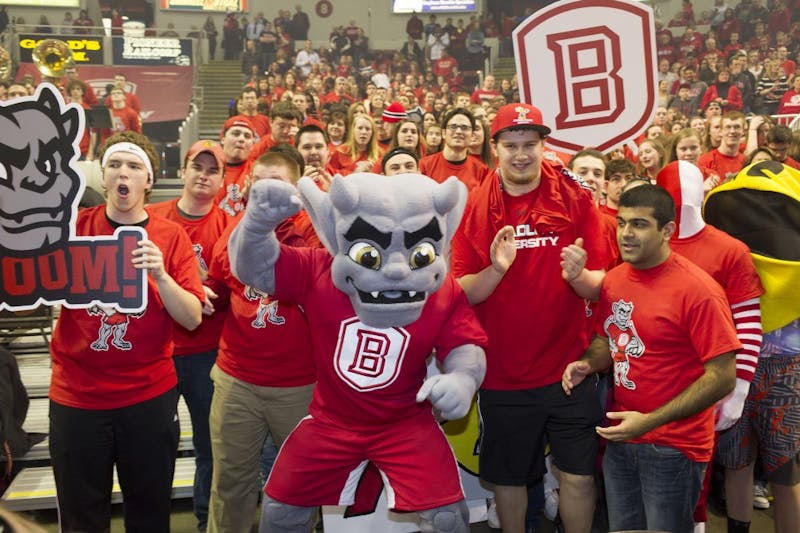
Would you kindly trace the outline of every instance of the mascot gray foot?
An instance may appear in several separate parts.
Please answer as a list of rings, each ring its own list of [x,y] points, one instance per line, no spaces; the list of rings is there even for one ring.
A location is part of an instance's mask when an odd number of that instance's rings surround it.
[[[307,533],[311,530],[314,514],[317,507],[299,507],[286,504],[276,501],[265,495],[262,504],[262,514],[260,522],[259,533]]]
[[[428,510],[419,512],[420,522],[420,531],[423,533],[469,533],[469,511],[464,500],[457,503]]]

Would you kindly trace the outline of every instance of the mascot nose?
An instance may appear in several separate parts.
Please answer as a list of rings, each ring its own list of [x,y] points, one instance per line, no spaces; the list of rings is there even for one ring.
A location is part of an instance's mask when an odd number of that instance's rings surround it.
[[[400,280],[404,279],[410,275],[411,270],[405,258],[402,254],[395,252],[390,255],[388,263],[383,269],[384,275],[389,279],[396,280]]]

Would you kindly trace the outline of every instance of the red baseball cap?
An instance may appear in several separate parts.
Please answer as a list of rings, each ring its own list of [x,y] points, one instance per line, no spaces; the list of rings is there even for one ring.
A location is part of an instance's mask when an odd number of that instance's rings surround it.
[[[210,153],[215,159],[220,170],[224,170],[226,157],[223,150],[217,142],[209,140],[199,140],[192,145],[187,152],[185,157],[184,166],[191,162],[201,153]]]
[[[220,137],[223,137],[227,130],[235,126],[246,128],[249,129],[255,136],[255,131],[253,126],[245,115],[236,115],[227,119],[224,124],[222,128],[220,133]]]
[[[536,107],[529,104],[521,103],[513,103],[502,106],[498,111],[492,123],[490,135],[491,139],[496,139],[496,136],[507,129],[532,129],[539,132],[543,137],[549,135],[552,129],[542,124],[543,121],[541,111]]]

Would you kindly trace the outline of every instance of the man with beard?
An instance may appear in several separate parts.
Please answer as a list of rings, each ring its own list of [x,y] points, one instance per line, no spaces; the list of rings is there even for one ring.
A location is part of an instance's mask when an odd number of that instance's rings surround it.
[[[305,163],[303,176],[311,177],[323,190],[327,190],[335,170],[330,167],[329,163],[330,159],[329,142],[328,136],[323,129],[315,124],[308,124],[301,127],[298,131],[295,137],[295,146],[302,156]]]

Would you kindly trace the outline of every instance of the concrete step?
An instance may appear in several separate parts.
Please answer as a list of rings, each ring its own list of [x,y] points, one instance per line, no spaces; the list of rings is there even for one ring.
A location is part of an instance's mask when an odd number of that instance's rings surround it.
[[[13,511],[24,511],[44,509],[53,509],[57,507],[55,483],[52,468],[48,466],[27,468],[20,471],[2,496],[2,502],[9,509]],[[172,488],[172,499],[192,498],[195,464],[193,457],[181,457],[176,460],[176,464]],[[115,469],[113,480],[112,493],[112,503],[121,503],[123,499]]]
[[[51,377],[51,358],[49,353],[46,352],[38,354],[33,354],[16,357],[21,378],[29,397],[33,401],[40,398],[47,398],[48,394]]]
[[[0,312],[0,343],[16,355],[28,353],[46,353],[49,348],[50,336],[52,335],[53,317],[52,309],[48,307],[41,307],[30,313],[23,313],[19,314],[6,311]]]
[[[208,138],[217,139],[219,130],[229,115],[229,109],[230,101],[238,96],[244,84],[242,80],[241,65],[240,61],[215,61],[199,67],[197,85],[203,88],[203,107],[198,117],[198,127],[201,132],[201,138]]]
[[[49,432],[49,399],[45,397],[31,399],[27,415],[23,427],[26,432],[46,434]],[[178,404],[178,416],[181,428],[180,432],[178,448],[180,452],[188,452],[193,451],[192,438],[193,434],[190,415],[186,404],[181,395]],[[15,460],[20,461],[49,461],[50,457],[49,450],[49,438],[45,438],[42,442],[37,444],[23,457]],[[23,376],[23,383],[27,384]]]

